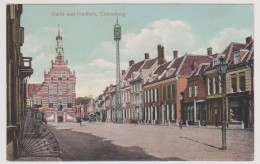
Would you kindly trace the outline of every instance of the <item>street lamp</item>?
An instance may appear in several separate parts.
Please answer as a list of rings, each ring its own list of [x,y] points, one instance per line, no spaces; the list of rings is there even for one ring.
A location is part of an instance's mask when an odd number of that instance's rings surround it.
[[[180,116],[181,114],[180,119],[180,129],[182,129],[183,120],[182,119],[182,106],[183,94],[182,93],[179,95],[180,99]]]
[[[79,106],[80,104],[80,126],[81,124],[82,119],[81,112],[81,101],[82,101],[81,99]]]
[[[221,77],[222,96],[222,146],[221,150],[225,150],[227,149],[226,144],[226,117],[225,100],[225,93],[226,95],[225,86],[225,79],[228,65],[224,60],[223,56],[222,55],[219,61],[220,62],[216,64],[215,67],[218,73]]]

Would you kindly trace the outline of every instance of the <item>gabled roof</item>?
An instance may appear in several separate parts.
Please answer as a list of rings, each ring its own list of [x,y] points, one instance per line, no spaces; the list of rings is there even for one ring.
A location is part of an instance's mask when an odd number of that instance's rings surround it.
[[[155,59],[146,60],[142,67],[142,69],[147,69],[152,68],[150,67],[154,64],[157,59],[158,58],[153,58]]]
[[[41,87],[42,87],[42,83],[38,84],[28,84],[28,97],[32,97],[33,95],[34,94],[40,91]]]
[[[202,63],[209,63],[213,60],[207,55],[187,55],[186,59],[185,60],[181,66],[180,71],[179,71],[178,75],[182,77],[182,76],[187,77],[191,75],[191,74],[194,70],[195,69]],[[177,74],[175,75],[176,77],[177,75]]]
[[[243,51],[241,57],[241,62],[247,62],[249,60],[254,59],[254,41],[252,38],[252,41],[247,44],[238,43],[234,42],[232,42],[224,49],[222,53],[225,57],[224,58],[226,62],[230,65],[233,65],[234,63],[234,56],[235,52],[241,50]],[[213,67],[213,61],[211,61],[211,63],[209,67],[206,70],[212,69]]]
[[[145,83],[148,84],[153,83],[174,77],[178,76],[179,77],[189,77],[194,70],[195,69],[202,63],[209,63],[211,62],[211,58],[209,56],[203,55],[195,55],[187,54],[183,56],[178,58],[174,58],[173,60],[166,63],[158,66],[157,69],[152,73],[158,75],[158,78],[157,78],[152,81]],[[172,69],[174,73],[170,73],[167,77],[166,74],[166,69]]]
[[[93,98],[83,97],[79,97],[76,99],[76,103],[78,106],[81,102],[81,105],[87,105],[92,99]]]
[[[209,67],[210,63],[201,63],[192,73],[189,78],[193,78],[194,77],[203,75],[203,73],[204,73],[206,68]]]
[[[158,76],[163,75],[161,74],[165,71],[163,70],[167,70],[166,69],[171,62],[167,62],[163,64],[158,66],[154,72],[153,74],[157,74]]]
[[[236,43],[232,42],[234,43],[231,43],[228,47],[228,52],[227,54],[227,50],[225,50],[221,53],[224,54],[225,54],[225,61],[231,64],[235,63],[234,62],[234,55],[235,51],[237,51],[241,49],[244,49],[246,46],[246,44]]]
[[[138,71],[144,63],[146,61],[144,60],[141,61],[137,63],[132,65],[130,69],[127,73],[124,79],[125,80],[126,80],[130,78],[131,78],[131,74],[134,72]]]

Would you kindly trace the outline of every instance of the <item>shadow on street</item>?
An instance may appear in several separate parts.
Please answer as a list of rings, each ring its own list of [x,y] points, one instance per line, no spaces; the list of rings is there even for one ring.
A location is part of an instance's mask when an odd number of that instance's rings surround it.
[[[70,129],[56,129],[50,126],[50,129],[54,134],[59,144],[60,150],[61,151],[60,158],[64,161],[141,161],[148,160],[146,161],[157,160],[163,160],[168,161],[166,160],[177,161],[182,160],[182,159],[171,157],[173,158],[166,158],[162,159],[146,154],[143,149],[137,146],[131,147],[123,147],[112,144],[110,140],[105,140],[105,138],[98,137],[87,133],[75,132]]]
[[[180,136],[180,138],[186,139],[191,141],[205,145],[213,148],[220,149],[218,147],[204,143],[191,139],[187,137],[184,137]]]

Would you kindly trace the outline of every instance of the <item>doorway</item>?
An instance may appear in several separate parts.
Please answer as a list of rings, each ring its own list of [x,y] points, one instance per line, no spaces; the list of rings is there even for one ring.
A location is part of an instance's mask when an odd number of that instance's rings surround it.
[[[63,116],[58,116],[58,123],[63,123]]]

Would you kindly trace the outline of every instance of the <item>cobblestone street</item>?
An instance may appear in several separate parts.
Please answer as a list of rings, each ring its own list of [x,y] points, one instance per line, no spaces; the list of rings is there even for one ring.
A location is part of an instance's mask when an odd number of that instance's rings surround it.
[[[63,123],[59,124],[55,123],[49,124],[59,143],[61,151],[61,159],[64,160],[214,160],[226,160],[224,161],[234,160],[238,161],[243,160],[254,160],[254,131],[250,130],[228,129],[227,132],[227,150],[223,151],[219,150],[221,146],[221,129],[213,127],[197,127],[193,126],[185,127],[181,130],[177,126],[173,125],[168,126],[152,125],[119,124],[107,123],[93,123],[83,122],[82,126],[76,123]]]

